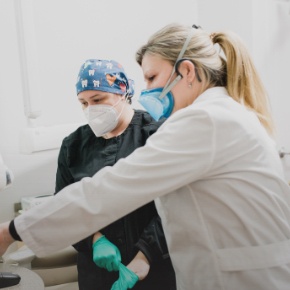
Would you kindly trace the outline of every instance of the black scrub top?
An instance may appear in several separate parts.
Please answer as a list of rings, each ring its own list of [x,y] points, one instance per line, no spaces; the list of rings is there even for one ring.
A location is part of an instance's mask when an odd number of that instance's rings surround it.
[[[140,110],[135,110],[134,115],[128,127],[121,135],[109,139],[105,139],[101,137],[96,137],[88,125],[82,126],[63,140],[58,159],[58,167],[56,177],[56,183],[55,194],[68,185],[78,181],[85,177],[90,177],[105,166],[112,166],[120,159],[125,157],[132,153],[135,149],[145,144],[148,137],[154,133],[163,122],[163,121],[156,122],[148,113]],[[150,289],[151,290],[159,290],[163,289],[172,290],[176,289],[175,275],[168,252],[160,218],[157,213],[154,202],[150,203],[138,209],[100,230],[106,237],[110,241],[118,247],[120,251],[122,259],[122,263],[126,265],[131,261],[140,249],[150,262],[150,270],[148,276],[143,280],[137,282],[133,289],[140,290]],[[78,252],[77,266],[78,268],[78,281],[80,290],[110,290],[112,285],[118,278],[118,272],[109,272],[105,269],[97,267],[93,261],[92,246],[92,236],[91,236],[73,245]]]

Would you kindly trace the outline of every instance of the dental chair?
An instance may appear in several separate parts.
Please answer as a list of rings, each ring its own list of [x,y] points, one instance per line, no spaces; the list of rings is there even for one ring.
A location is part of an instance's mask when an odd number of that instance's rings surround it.
[[[40,276],[43,281],[46,290],[78,290],[77,275],[77,268],[76,264],[77,258],[77,251],[71,246],[63,250],[47,256],[46,257],[38,258],[25,244],[18,242],[14,242],[9,248],[2,258],[0,262],[9,266],[14,265],[30,269]],[[5,188],[11,184],[13,177],[12,173],[4,163],[0,153],[0,190]],[[1,276],[1,288],[3,285],[6,289],[6,284],[11,286],[18,284],[21,279],[18,275],[12,273],[0,272]]]
[[[18,243],[18,247],[16,251],[13,251],[4,256],[3,259],[4,263],[10,265],[18,265],[30,269],[36,273],[41,277],[43,281],[45,286],[45,290],[78,290],[77,276],[76,257],[77,259],[76,250],[72,247],[68,247],[63,250],[57,252],[53,254],[40,258],[35,255],[29,248],[21,243]]]
[[[4,263],[9,264],[16,264],[22,267],[26,267],[39,275],[42,279],[46,290],[79,290],[78,286],[77,263],[77,251],[71,246],[59,251],[41,258],[37,257],[23,242],[17,242],[17,249],[10,253],[4,257]],[[22,211],[28,210],[32,207],[36,206],[49,200],[53,196],[45,195],[34,197],[26,197],[22,198],[20,203],[14,205],[15,215],[21,214]]]
[[[14,265],[29,269],[38,274],[43,281],[46,290],[79,290],[77,281],[78,279],[76,262],[77,264],[77,251],[71,246],[47,256],[39,258],[22,242],[14,242],[2,257],[2,263],[9,266]],[[19,204],[15,208],[15,212],[19,211]]]

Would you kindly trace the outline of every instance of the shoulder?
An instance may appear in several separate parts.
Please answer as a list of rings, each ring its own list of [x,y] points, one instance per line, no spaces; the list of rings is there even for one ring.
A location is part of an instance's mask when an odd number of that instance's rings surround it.
[[[63,139],[62,146],[70,146],[74,143],[79,143],[79,142],[83,143],[87,140],[93,137],[95,137],[93,133],[88,124],[84,125],[79,127],[74,131]]]
[[[138,126],[142,128],[144,130],[151,131],[155,131],[164,123],[165,119],[164,119],[157,121],[153,118],[151,116],[148,112],[141,110],[134,109],[135,113],[131,123],[132,126]]]

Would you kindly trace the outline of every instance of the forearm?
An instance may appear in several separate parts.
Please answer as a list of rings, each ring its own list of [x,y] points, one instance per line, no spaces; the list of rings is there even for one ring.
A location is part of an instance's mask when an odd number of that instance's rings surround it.
[[[144,254],[140,251],[139,251],[134,258],[127,266],[127,268],[128,268],[138,276],[139,280],[143,280],[148,274],[150,267],[149,261],[148,260]]]
[[[6,222],[1,224],[0,225],[0,256],[1,256],[5,253],[8,248],[15,240],[12,236],[9,231],[9,226],[10,222]]]

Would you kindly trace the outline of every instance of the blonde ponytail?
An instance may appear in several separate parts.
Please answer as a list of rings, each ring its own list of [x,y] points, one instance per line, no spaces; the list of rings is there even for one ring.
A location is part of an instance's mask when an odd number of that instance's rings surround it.
[[[231,32],[219,32],[211,35],[213,43],[219,44],[223,51],[226,58],[227,84],[226,86],[230,96],[237,101],[256,113],[260,121],[270,134],[274,134],[274,129],[272,117],[270,111],[269,101],[268,100],[266,91],[259,76],[247,49],[238,36]]]

